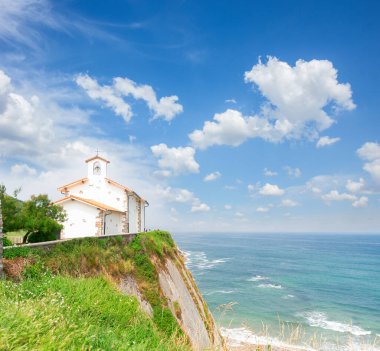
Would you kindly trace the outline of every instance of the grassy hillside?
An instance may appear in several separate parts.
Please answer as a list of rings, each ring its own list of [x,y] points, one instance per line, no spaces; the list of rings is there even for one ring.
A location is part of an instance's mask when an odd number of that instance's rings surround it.
[[[154,257],[158,266],[168,256],[175,254],[176,247],[169,233],[157,231],[138,235],[129,245],[120,237],[101,239],[80,239],[61,243],[48,249],[14,248],[7,249],[4,253],[7,280],[0,282],[0,350],[190,350],[189,343],[167,305],[167,302],[160,291],[157,271],[150,258]],[[140,308],[136,299],[119,292],[117,285],[121,278],[128,274],[132,274],[145,298],[153,308],[153,318],[149,318]]]

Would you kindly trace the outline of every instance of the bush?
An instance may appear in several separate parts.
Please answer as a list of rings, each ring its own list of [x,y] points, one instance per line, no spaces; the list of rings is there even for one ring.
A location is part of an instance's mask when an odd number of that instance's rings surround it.
[[[28,235],[27,238],[27,242],[29,243],[33,243],[49,241],[55,240],[57,239],[57,235],[51,232],[45,232],[37,231],[39,232],[34,232]]]
[[[7,237],[3,237],[3,244],[4,248],[6,246],[12,246],[13,244]]]

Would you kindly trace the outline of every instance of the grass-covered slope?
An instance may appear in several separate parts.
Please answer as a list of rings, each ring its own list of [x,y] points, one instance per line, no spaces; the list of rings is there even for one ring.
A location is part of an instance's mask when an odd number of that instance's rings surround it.
[[[0,282],[0,350],[186,350],[190,349],[189,342],[171,312],[159,286],[157,268],[150,259],[154,257],[158,265],[167,258],[176,254],[176,247],[169,233],[163,232],[151,232],[138,235],[131,243],[127,243],[123,237],[100,239],[81,239],[64,242],[48,248],[10,248],[4,251],[5,269],[8,279]],[[149,318],[139,307],[137,300],[133,297],[122,294],[117,287],[120,280],[127,275],[133,275],[144,297],[153,308],[153,318]]]

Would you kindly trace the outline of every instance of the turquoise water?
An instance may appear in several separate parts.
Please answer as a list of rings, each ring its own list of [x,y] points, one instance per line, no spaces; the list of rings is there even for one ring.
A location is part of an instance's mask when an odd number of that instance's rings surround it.
[[[310,344],[310,336],[316,333],[322,340],[318,349],[329,350],[380,350],[380,235],[274,234],[192,234],[174,234],[179,247],[185,252],[188,267],[192,272],[202,293],[220,325],[224,327],[223,332],[235,341],[253,341],[255,335],[267,334],[276,339],[280,339],[280,324],[293,331],[299,325],[305,335],[294,342],[301,345]],[[233,310],[221,312],[221,305],[234,302]],[[269,331],[263,332],[262,322],[269,327]]]

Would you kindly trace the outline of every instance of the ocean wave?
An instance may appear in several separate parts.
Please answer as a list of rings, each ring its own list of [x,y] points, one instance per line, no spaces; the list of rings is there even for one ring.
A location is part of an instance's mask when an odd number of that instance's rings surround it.
[[[370,335],[371,331],[365,330],[358,326],[343,323],[335,321],[328,320],[327,315],[322,312],[315,311],[311,312],[307,312],[299,315],[304,318],[305,318],[310,326],[322,328],[327,330],[331,330],[343,333],[350,333],[356,336],[361,336]]]
[[[380,349],[376,346],[351,339],[345,343],[338,340],[337,343],[332,343],[328,342],[318,346],[318,350],[304,343],[294,344],[290,344],[274,337],[268,336],[260,336],[253,333],[248,329],[243,327],[237,328],[228,328],[222,327],[220,330],[228,345],[232,347],[237,347],[250,344],[251,345],[271,345],[273,349],[289,350],[296,351],[368,351],[380,351]]]
[[[223,336],[226,340],[228,345],[235,347],[241,346],[245,344],[258,345],[270,345],[273,347],[285,348],[287,349],[305,351],[318,351],[308,346],[291,345],[276,338],[267,336],[259,336],[254,334],[248,329],[243,327],[239,328],[226,328],[222,327],[220,330]]]
[[[273,284],[269,283],[267,284],[259,284],[258,287],[260,288],[264,288],[279,289],[283,289],[283,287],[282,286],[278,284]]]
[[[291,299],[295,297],[294,295],[289,294],[287,295],[282,296],[283,299]]]
[[[255,282],[257,281],[266,280],[270,279],[268,277],[257,275],[256,275],[252,277],[247,279],[247,281]]]
[[[212,260],[208,259],[208,258],[205,252],[201,251],[182,251],[183,254],[185,258],[185,263],[187,267],[191,270],[192,269],[204,270],[211,269],[218,265],[222,264],[231,259],[229,258],[220,258]]]

